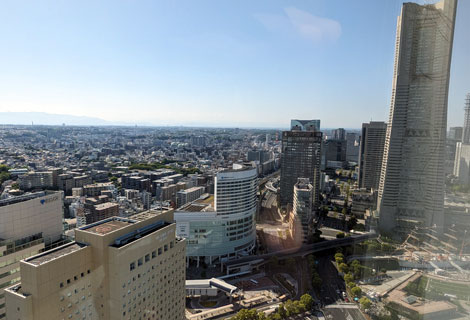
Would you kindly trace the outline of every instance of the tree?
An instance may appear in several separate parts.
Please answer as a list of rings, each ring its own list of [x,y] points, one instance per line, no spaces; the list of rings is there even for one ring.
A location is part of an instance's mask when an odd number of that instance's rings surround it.
[[[322,280],[318,274],[318,273],[315,272],[312,277],[312,286],[314,289],[318,289],[320,288],[322,284]]]
[[[14,183],[11,185],[11,189],[13,189],[18,190],[20,187],[18,183]]]
[[[300,297],[300,302],[304,305],[306,310],[311,310],[313,306],[314,302],[314,300],[311,295],[307,294],[305,294]]]
[[[349,268],[347,264],[343,262],[344,263],[340,263],[338,267],[339,271],[343,273],[347,273],[349,272]]]
[[[280,304],[278,309],[277,312],[280,316],[282,320],[283,319],[287,317],[287,312],[285,306],[284,308],[284,304]]]
[[[336,234],[336,238],[339,238],[337,239],[341,238],[345,238],[345,233],[344,232],[340,232]]]
[[[346,283],[352,282],[354,281],[354,277],[350,272],[346,274],[345,273],[344,279]]]
[[[360,278],[361,272],[361,265],[359,261],[358,260],[354,260],[351,264],[350,266],[353,272],[354,276],[356,279]]]
[[[362,293],[362,292],[361,288],[356,286],[357,287],[353,287],[351,290],[351,293],[356,297],[360,297]]]
[[[353,216],[349,219],[347,226],[348,226],[348,230],[354,229],[354,228],[357,224],[357,219],[355,215],[351,215]]]
[[[337,252],[334,257],[335,257],[335,259],[339,258],[344,259],[344,257],[343,253],[339,252]]]
[[[370,308],[372,304],[370,300],[366,297],[362,297],[359,301],[361,305],[361,306],[364,310],[366,309],[370,309]]]
[[[232,319],[237,320],[258,320],[258,314],[256,309],[243,309],[239,311]]]

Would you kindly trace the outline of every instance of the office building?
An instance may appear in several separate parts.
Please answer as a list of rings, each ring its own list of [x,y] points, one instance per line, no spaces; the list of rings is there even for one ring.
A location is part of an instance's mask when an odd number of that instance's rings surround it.
[[[294,130],[290,131],[283,131],[282,136],[281,174],[280,177],[280,200],[282,207],[293,203],[293,190],[298,178],[305,178],[309,179],[314,189],[313,194],[314,204],[318,201],[319,194],[320,178],[321,151],[322,137],[322,133],[318,131],[305,131]]]
[[[19,176],[18,182],[20,187],[22,190],[41,189],[49,188],[53,187],[53,173],[50,171],[43,172],[29,172],[26,174]]]
[[[175,227],[172,210],[160,214],[148,214],[143,220],[127,219],[114,217],[75,230],[75,241],[26,259],[20,262],[21,283],[5,289],[7,319],[35,320],[92,319],[158,319],[179,320],[184,319],[185,305],[185,241],[175,237]]]
[[[464,124],[462,136],[462,142],[465,144],[470,144],[470,94],[469,92],[466,96],[464,111]]]
[[[460,184],[466,185],[470,185],[470,144],[465,144],[461,142],[457,142],[456,145],[454,170],[453,174],[457,177]]]
[[[360,188],[362,189],[352,191],[351,196],[352,203],[351,208],[351,214],[355,216],[356,218],[360,219],[364,219],[365,215],[368,210],[372,211],[376,209],[377,201],[377,190],[369,190],[364,188]]]
[[[48,245],[61,239],[63,229],[62,220],[63,211],[62,192],[37,192],[0,200],[0,319],[5,318],[5,309],[4,288],[12,285],[20,281],[20,274],[19,270],[20,260],[29,257],[38,253]]]
[[[358,134],[353,132],[350,132],[346,134],[346,144],[347,142],[346,151],[346,161],[351,162],[358,163],[359,161],[360,141],[359,137],[360,138]]]
[[[379,186],[381,170],[382,166],[387,125],[385,122],[371,122],[362,124],[362,131],[359,158],[359,171],[358,182],[359,188],[364,188],[368,190],[374,189],[377,190]]]
[[[323,157],[322,162],[326,168],[341,168],[345,165],[347,150],[347,140],[335,140],[329,139],[323,142],[322,149],[322,153]]]
[[[176,203],[178,208],[188,203],[196,200],[204,193],[205,189],[204,187],[194,187],[187,189],[178,191],[176,194]]]
[[[431,227],[438,233],[442,232],[444,221],[443,211],[445,174],[444,170],[449,78],[457,0],[442,0],[436,4],[420,5],[413,3],[404,3],[398,20],[394,76],[392,88],[392,100],[384,150],[384,158],[380,182],[378,200],[379,226],[381,230],[397,236],[404,236],[417,227]]]
[[[271,160],[273,157],[273,156],[272,152],[261,150],[257,151],[248,151],[247,154],[247,161],[257,161],[262,164],[267,161]]]
[[[317,120],[299,120],[293,119],[295,120],[291,120],[291,122],[290,129],[294,131],[319,131],[320,129],[320,120],[316,119]]]
[[[198,266],[202,258],[210,264],[223,259],[233,259],[251,253],[255,247],[256,234],[255,217],[257,206],[258,176],[256,167],[234,164],[233,168],[220,171],[215,175],[215,196],[207,195],[178,209],[175,213],[176,229],[177,235],[187,239],[187,254],[188,260],[195,260]]]
[[[463,133],[463,127],[451,127],[450,126],[449,131],[447,138],[449,140],[462,141]]]
[[[294,186],[294,191],[293,202],[291,230],[301,230],[301,236],[302,240],[306,243],[309,235],[311,232],[311,226],[313,219],[314,208],[313,207],[313,201],[314,189],[308,178],[299,178],[297,183]]]
[[[332,130],[332,135],[331,139],[336,140],[346,140],[346,132],[344,128],[340,128]]]
[[[446,144],[445,175],[454,174],[455,163],[456,159],[456,150],[458,142],[462,142],[463,134],[463,127],[450,127],[447,135]]]
[[[77,219],[77,226],[79,227],[112,217],[113,216],[119,216],[119,206],[117,203],[107,202],[108,198],[107,196],[100,196],[96,198],[86,198],[84,206],[84,210],[80,211],[79,212],[76,217]]]

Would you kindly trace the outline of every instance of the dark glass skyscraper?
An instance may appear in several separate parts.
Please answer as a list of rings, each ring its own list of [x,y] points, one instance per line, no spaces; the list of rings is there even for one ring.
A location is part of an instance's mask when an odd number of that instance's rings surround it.
[[[308,178],[313,186],[313,200],[316,204],[318,200],[320,181],[321,147],[322,137],[322,133],[318,131],[301,131],[293,130],[291,131],[284,131],[282,135],[281,177],[280,184],[280,201],[282,206],[293,203],[293,194],[294,186],[297,182],[299,178]]]

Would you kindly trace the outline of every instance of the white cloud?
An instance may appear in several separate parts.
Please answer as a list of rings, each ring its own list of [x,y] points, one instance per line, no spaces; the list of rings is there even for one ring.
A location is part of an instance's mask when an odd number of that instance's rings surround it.
[[[285,15],[267,14],[259,14],[255,16],[268,30],[285,34],[290,34],[294,33],[314,43],[334,42],[341,36],[341,25],[338,21],[327,18],[316,16],[306,11],[298,9],[294,7],[289,7],[284,9]]]

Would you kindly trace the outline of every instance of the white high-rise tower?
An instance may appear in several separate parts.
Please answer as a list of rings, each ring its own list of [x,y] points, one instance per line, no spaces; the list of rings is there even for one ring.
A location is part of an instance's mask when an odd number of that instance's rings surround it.
[[[431,227],[438,231],[442,230],[445,174],[444,169],[449,78],[457,0],[443,0],[435,4],[421,5],[413,3],[404,3],[401,14],[398,19],[394,74],[390,114],[386,137],[379,189],[378,205],[380,230],[402,236],[407,234],[416,227]]]

